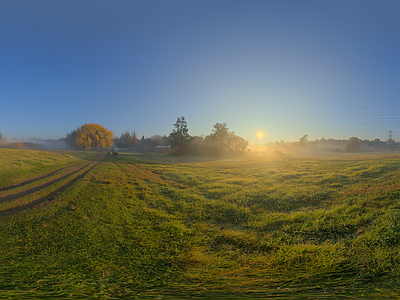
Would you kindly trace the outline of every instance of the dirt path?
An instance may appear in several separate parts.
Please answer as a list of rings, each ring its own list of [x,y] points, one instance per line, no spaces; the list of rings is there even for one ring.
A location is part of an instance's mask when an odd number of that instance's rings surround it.
[[[0,188],[0,192],[3,191],[5,191],[16,188],[21,187],[28,184],[36,181],[50,176],[65,169],[73,167],[83,163],[85,162],[80,162],[75,164],[61,168],[58,169],[35,178],[25,181],[19,183],[11,186],[7,186],[2,188]]]
[[[96,166],[100,163],[99,162],[95,162],[91,167],[81,174],[56,190],[52,192],[48,195],[41,198],[33,201],[27,204],[16,207],[2,212],[0,212],[0,217],[7,216],[26,209],[37,205],[47,200],[50,200],[55,198],[69,186],[78,180],[82,178],[90,171]]]
[[[7,202],[11,201],[16,198],[22,197],[31,193],[38,191],[58,182],[76,173],[85,168],[89,165],[93,163],[94,162],[90,162],[79,168],[75,168],[70,172],[69,172],[64,175],[53,180],[37,186],[27,189],[17,193],[1,197],[0,198],[0,203]]]
[[[39,199],[33,201],[29,203],[15,207],[5,211],[0,212],[0,217],[7,216],[37,205],[47,200],[54,199],[69,186],[74,183],[78,180],[82,178],[103,160],[104,156],[104,153],[100,153],[97,159],[88,163],[81,167],[75,168],[70,172],[64,175],[53,180],[40,185],[35,187],[30,188],[20,192],[2,197],[0,197],[0,203],[12,201],[14,199],[25,196],[32,193],[39,191],[56,183],[72,175],[77,173],[86,168],[90,166],[89,168],[79,175],[54,191],[47,195]],[[64,167],[42,176],[34,179],[19,183],[18,185],[13,187],[22,186],[35,181],[49,176],[61,170],[71,167]],[[81,164],[81,163],[71,165],[74,166]]]

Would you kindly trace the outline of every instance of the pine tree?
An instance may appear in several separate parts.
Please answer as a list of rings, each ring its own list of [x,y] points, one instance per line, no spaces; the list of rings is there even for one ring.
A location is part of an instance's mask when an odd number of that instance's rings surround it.
[[[171,148],[174,149],[179,149],[183,147],[183,146],[191,141],[191,138],[188,132],[187,124],[184,117],[183,116],[180,118],[178,117],[176,122],[173,127],[175,127],[170,135],[169,139],[171,144]]]

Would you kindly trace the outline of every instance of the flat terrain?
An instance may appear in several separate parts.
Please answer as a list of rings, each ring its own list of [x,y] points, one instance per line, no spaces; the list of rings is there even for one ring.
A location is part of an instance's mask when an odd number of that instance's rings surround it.
[[[16,150],[0,148],[0,298],[52,296],[94,297],[243,296],[286,296],[335,297],[339,295],[400,296],[400,154],[345,154],[296,157],[285,155],[262,154],[232,158],[176,157],[159,154],[124,154],[114,157],[102,156],[95,152]]]

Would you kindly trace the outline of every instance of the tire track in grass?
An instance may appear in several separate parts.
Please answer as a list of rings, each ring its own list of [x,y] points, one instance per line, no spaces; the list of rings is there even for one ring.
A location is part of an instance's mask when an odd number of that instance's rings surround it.
[[[82,178],[90,171],[96,166],[99,164],[99,161],[95,162],[92,162],[86,165],[75,172],[69,174],[65,176],[64,177],[64,178],[74,174],[78,172],[86,167],[91,164],[93,164],[91,167],[75,178],[68,182],[64,185],[60,187],[56,190],[45,196],[39,199],[33,201],[27,204],[22,205],[2,212],[0,212],[0,217],[2,217],[10,215],[19,212],[37,205],[47,200],[50,200],[55,198],[61,193],[69,186],[74,183],[78,180]]]
[[[62,170],[76,166],[83,163],[84,162],[80,162],[75,164],[61,168],[60,168],[49,173],[47,173],[38,177],[36,177],[32,179],[18,183],[13,185],[0,188],[0,192],[5,191],[16,188],[21,187],[28,184],[39,180],[50,176]]]
[[[66,174],[51,181],[45,183],[38,186],[33,187],[14,194],[8,195],[6,196],[0,197],[0,203],[12,201],[14,199],[25,196],[34,192],[36,192],[62,180],[80,171],[88,166],[93,163],[93,160],[82,167],[78,169],[74,169],[73,171]]]

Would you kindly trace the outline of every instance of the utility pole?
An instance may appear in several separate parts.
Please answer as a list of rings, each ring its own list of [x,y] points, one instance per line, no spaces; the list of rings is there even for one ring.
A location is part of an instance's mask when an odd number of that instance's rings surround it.
[[[388,151],[391,151],[389,152],[393,151],[393,135],[392,133],[394,132],[392,128],[390,131],[389,129],[389,137],[387,147]]]

